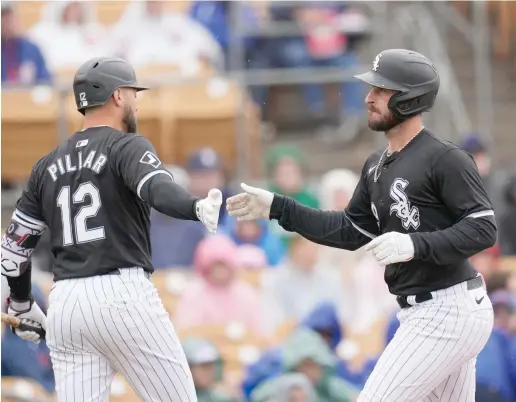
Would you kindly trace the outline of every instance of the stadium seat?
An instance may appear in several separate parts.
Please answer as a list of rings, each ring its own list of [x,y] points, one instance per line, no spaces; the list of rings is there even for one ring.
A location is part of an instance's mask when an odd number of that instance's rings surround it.
[[[193,337],[207,339],[217,346],[224,362],[224,366],[226,377],[225,381],[228,385],[233,386],[237,384],[242,380],[245,366],[254,363],[259,357],[262,351],[271,345],[270,340],[248,330],[243,324],[235,322],[227,325],[207,325],[178,330],[178,334],[181,340]]]
[[[286,320],[278,325],[275,330],[274,333],[273,337],[274,339],[274,343],[277,344],[283,343],[286,339],[292,332],[297,325],[298,323],[294,320]]]
[[[241,276],[243,280],[244,280],[251,285],[257,288],[261,288],[262,286],[262,278],[264,270],[260,269],[246,269],[241,272]]]
[[[261,172],[260,150],[261,144],[258,113],[255,107],[248,101],[247,96],[235,82],[222,78],[213,78],[200,83],[188,83],[174,87],[163,88],[163,101],[168,107],[169,113],[174,116],[176,136],[177,140],[175,144],[178,152],[176,163],[183,164],[191,153],[199,148],[208,146],[215,149],[226,163],[225,168],[230,172],[235,172],[238,161],[237,153],[241,150],[246,151],[248,171],[252,177],[257,177]]]
[[[175,1],[165,1],[165,10],[170,12],[174,12],[187,13],[190,6],[191,0],[179,0]]]
[[[16,377],[2,377],[1,386],[2,402],[21,401],[48,402],[55,401],[55,395],[49,393],[39,384],[31,379]]]
[[[148,138],[154,146],[162,162],[166,164],[173,163],[176,159],[175,134],[173,127],[173,121],[169,113],[167,113],[167,106],[162,101],[161,94],[159,90],[147,91],[139,93],[138,116],[138,132]]]
[[[180,296],[186,285],[188,280],[190,280],[192,276],[191,270],[177,268],[179,269],[174,269],[158,270],[153,273],[152,280],[156,288],[165,308],[171,317],[174,315],[176,306]]]
[[[261,173],[259,119],[256,110],[248,102],[243,110],[240,105],[241,90],[233,83],[228,83],[223,80],[210,83],[192,84],[161,88],[141,94],[139,105],[139,133],[148,137],[155,147],[163,163],[183,163],[191,152],[203,146],[210,146],[217,150],[227,162],[226,167],[231,174],[237,166],[237,138],[242,140],[247,148],[249,173],[254,177]],[[62,139],[57,136],[62,128],[59,113],[60,107],[58,94],[49,88],[38,87],[32,90],[2,91],[2,145],[3,149],[2,178],[14,181],[21,181],[27,179],[35,162],[55,147]],[[76,110],[73,94],[69,93],[65,99],[66,114],[64,121],[68,135],[81,128],[82,117]],[[242,118],[243,130],[236,125],[238,118]]]
[[[510,1],[490,1],[484,3],[489,14],[489,19],[491,23],[493,31],[492,40],[494,55],[497,59],[506,61],[511,53],[516,54],[516,41],[513,40],[516,35],[516,2]],[[463,16],[471,21],[473,17],[472,2],[460,1],[454,1],[453,5]]]
[[[506,257],[502,257],[500,260],[500,268],[505,271],[511,272],[515,274],[516,274],[516,256],[508,256]]]
[[[115,23],[122,15],[129,1],[124,0],[118,1],[99,1],[90,3],[96,8],[96,13],[98,20],[102,25],[109,26]],[[32,27],[40,19],[41,13],[41,9],[48,3],[44,1],[20,1],[16,3],[16,8],[19,18],[19,25],[22,31],[25,31]],[[190,5],[190,0],[179,0],[177,1],[165,1],[165,10],[177,12],[186,13]]]
[[[130,1],[99,1],[90,3],[96,8],[96,13],[99,23],[105,26],[110,26],[117,22],[124,12],[127,5]]]
[[[50,88],[46,87],[37,87],[31,90],[2,90],[2,97],[2,179],[8,179],[14,181],[19,181],[27,179],[34,164],[44,155],[57,146],[60,141],[58,135],[60,126],[59,113],[59,95]],[[74,131],[79,121],[80,114],[76,111],[72,98],[68,97],[64,100],[69,115],[64,121],[70,133]]]
[[[111,390],[109,398],[110,402],[136,402],[141,400],[136,393],[132,388],[128,382],[119,373],[115,377],[111,386]]]
[[[17,15],[18,24],[21,31],[24,32],[29,29],[39,21],[43,7],[45,8],[46,2],[42,1],[18,1],[14,3],[14,4]]]
[[[357,352],[350,362],[353,367],[361,367],[367,359],[378,355],[385,348],[385,330],[387,323],[387,316],[379,319],[370,326],[368,330],[358,333],[349,332],[347,335],[347,339],[351,342],[355,343],[358,347]]]
[[[516,35],[515,21],[516,23],[516,3],[508,1],[499,1],[495,2],[487,2],[492,3],[495,8],[495,21],[494,26],[495,30],[493,40],[494,38],[494,52],[496,57],[501,60],[507,60],[511,51],[511,45],[515,44],[514,39]]]

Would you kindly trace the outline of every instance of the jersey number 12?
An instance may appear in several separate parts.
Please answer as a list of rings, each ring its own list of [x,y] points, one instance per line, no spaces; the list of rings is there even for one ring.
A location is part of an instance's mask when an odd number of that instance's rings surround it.
[[[96,216],[101,206],[101,202],[99,190],[91,182],[87,182],[80,185],[70,198],[70,186],[63,186],[57,198],[57,206],[61,209],[61,213],[63,234],[63,246],[74,245],[73,230],[72,226],[75,228],[75,236],[77,244],[90,242],[103,239],[105,238],[104,226],[88,229],[86,223],[88,218]],[[88,195],[91,201],[89,205],[81,207],[75,216],[72,225],[71,209],[71,200],[74,204],[83,203]]]

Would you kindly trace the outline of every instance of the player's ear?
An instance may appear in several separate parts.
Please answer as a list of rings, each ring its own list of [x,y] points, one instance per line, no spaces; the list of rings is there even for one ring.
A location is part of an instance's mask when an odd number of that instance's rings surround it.
[[[124,102],[123,99],[123,94],[120,88],[119,88],[115,90],[113,94],[113,98],[116,106],[119,107],[123,107]]]

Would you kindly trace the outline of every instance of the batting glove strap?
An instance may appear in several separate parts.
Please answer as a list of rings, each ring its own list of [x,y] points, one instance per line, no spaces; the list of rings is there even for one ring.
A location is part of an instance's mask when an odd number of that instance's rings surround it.
[[[22,301],[13,299],[12,296],[6,300],[9,307],[14,313],[14,315],[17,315],[29,312],[31,309],[32,305],[34,301],[32,297],[28,300],[26,300]]]
[[[44,333],[46,330],[46,316],[40,308],[37,303],[32,300],[28,302],[30,306],[29,310],[21,312],[14,309],[13,306],[13,302],[11,299],[8,310],[8,314],[13,315],[21,319],[26,325],[26,327],[12,328],[14,333],[19,337],[24,340],[33,342],[37,344],[44,338]],[[20,307],[16,302],[15,300],[15,307]]]

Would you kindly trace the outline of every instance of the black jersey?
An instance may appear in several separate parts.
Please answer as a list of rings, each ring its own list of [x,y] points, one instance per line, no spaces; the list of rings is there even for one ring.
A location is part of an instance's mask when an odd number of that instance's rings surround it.
[[[109,127],[103,126],[90,128],[76,133],[47,155],[38,161],[31,173],[27,187],[16,205],[18,211],[46,224],[50,230],[52,250],[55,257],[54,274],[56,280],[101,275],[119,268],[139,266],[152,273],[149,231],[150,227],[150,205],[139,197],[144,183],[157,174],[171,175],[162,165],[150,141],[141,135],[124,133]]]
[[[362,171],[359,183],[346,210],[330,212],[311,209],[300,205],[287,197],[275,197],[271,210],[271,217],[278,219],[280,224],[287,230],[295,231],[319,244],[354,250],[361,247],[377,236],[390,231],[409,234],[414,243],[415,253],[412,261],[387,265],[385,272],[385,279],[392,293],[398,295],[411,295],[445,288],[474,277],[476,272],[467,259],[496,242],[496,228],[493,209],[484,188],[473,158],[454,144],[437,139],[427,130],[423,130],[403,150],[384,157],[384,162],[380,163],[381,153],[374,153],[366,162]]]

